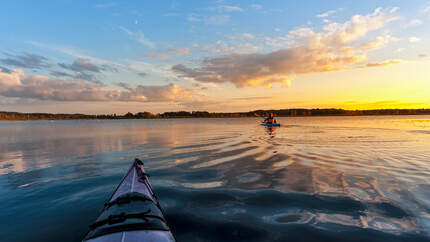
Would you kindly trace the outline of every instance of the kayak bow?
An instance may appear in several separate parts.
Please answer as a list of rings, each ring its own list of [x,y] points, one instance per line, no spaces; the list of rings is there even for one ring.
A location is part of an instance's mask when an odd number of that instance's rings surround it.
[[[159,203],[153,191],[149,182],[148,177],[144,170],[142,161],[136,158],[129,170],[104,207],[96,222],[90,225],[90,230],[82,241],[95,242],[128,242],[147,241],[170,242],[175,240],[167,224]]]

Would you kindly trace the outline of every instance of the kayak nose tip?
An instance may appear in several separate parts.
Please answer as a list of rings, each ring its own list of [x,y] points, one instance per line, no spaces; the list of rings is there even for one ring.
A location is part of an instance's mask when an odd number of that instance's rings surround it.
[[[144,164],[140,159],[136,158],[135,159],[135,163],[137,163],[139,165],[143,166]]]

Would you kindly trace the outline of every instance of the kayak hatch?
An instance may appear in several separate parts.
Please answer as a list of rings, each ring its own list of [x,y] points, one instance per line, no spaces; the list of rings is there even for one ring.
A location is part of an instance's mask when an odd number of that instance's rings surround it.
[[[175,240],[168,226],[158,201],[152,189],[143,167],[143,162],[136,158],[127,173],[109,200],[105,204],[103,210],[95,222],[90,225],[90,230],[82,241],[95,242],[129,242],[146,241],[169,242]]]

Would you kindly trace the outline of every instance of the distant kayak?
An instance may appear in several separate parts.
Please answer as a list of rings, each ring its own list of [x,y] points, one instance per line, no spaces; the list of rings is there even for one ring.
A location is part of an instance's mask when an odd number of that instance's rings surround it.
[[[281,125],[278,123],[267,123],[263,122],[260,124],[268,127],[278,127]]]
[[[147,241],[170,242],[175,240],[166,222],[158,200],[153,192],[147,176],[144,170],[142,161],[136,158],[129,170],[116,189],[111,197],[105,205],[103,210],[95,222],[90,226],[90,230],[85,237],[83,241],[94,242],[128,242]]]

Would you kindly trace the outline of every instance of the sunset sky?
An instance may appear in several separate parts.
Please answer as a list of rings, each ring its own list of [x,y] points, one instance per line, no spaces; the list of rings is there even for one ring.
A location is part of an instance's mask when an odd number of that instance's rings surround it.
[[[149,1],[75,1],[69,0],[47,1],[25,1],[5,0],[0,7],[0,111],[72,113],[118,113],[148,111],[155,113],[180,110],[241,111],[275,108],[325,108],[330,107],[350,109],[395,108],[430,108],[430,1],[417,0],[379,1],[370,0],[354,1],[292,1],[278,0],[256,1],[203,1],[199,0]]]

